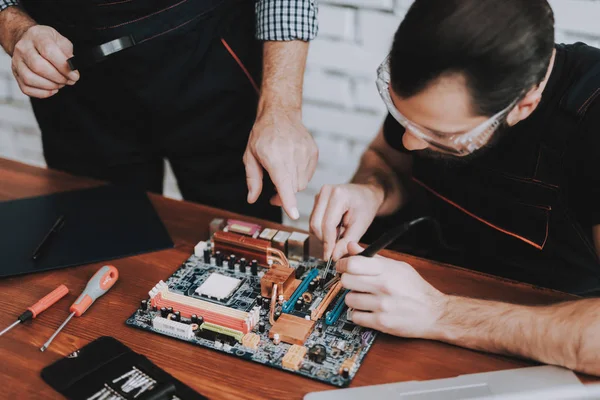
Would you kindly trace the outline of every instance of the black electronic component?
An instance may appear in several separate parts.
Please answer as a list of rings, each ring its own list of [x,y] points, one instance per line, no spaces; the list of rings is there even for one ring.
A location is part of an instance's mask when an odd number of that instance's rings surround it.
[[[210,262],[211,254],[209,249],[207,248],[205,248],[203,253],[204,263],[209,264]]]
[[[354,328],[357,325],[350,323],[344,323],[343,327],[341,328],[345,331],[352,332]]]
[[[258,329],[260,333],[264,333],[266,329],[266,327],[265,323],[261,321],[258,325]]]
[[[204,317],[200,316],[197,317],[197,322],[195,322],[199,325],[202,325],[204,322]]]
[[[233,270],[235,269],[235,265],[236,259],[235,255],[231,255],[228,259],[228,268],[229,270]]]
[[[259,295],[260,296],[257,296],[255,300],[256,300],[256,304],[257,306],[261,306],[262,308],[263,301],[263,297]]]
[[[281,312],[280,311],[276,311],[274,314],[274,318],[276,322],[277,321],[281,315]]]
[[[221,252],[219,251],[218,250],[215,254],[216,261],[216,265],[219,266],[223,266],[223,256]]]
[[[245,258],[241,258],[239,261],[239,270],[241,273],[245,273],[246,271],[246,260]]]
[[[176,321],[181,321],[181,315],[180,311],[176,311],[175,313],[174,311],[174,318],[172,318]]]
[[[309,348],[308,353],[308,358],[312,361],[320,364],[324,362],[327,356],[327,352],[326,347],[320,344],[316,344]]]
[[[108,57],[116,53],[136,45],[136,41],[132,35],[127,35],[90,48],[85,49],[82,51],[78,51],[76,57],[74,56],[68,59],[67,62],[71,70],[80,70],[78,69],[89,67],[104,60]]]
[[[168,314],[168,311],[166,307],[161,307],[160,311],[161,313],[161,317],[166,318]]]
[[[210,341],[214,341],[217,337],[217,333],[213,331],[206,329],[197,329],[195,333],[196,336]]]
[[[152,306],[152,308],[151,308],[153,312],[156,312],[158,310],[157,306]]]
[[[308,290],[309,292],[313,292],[316,289],[317,285],[316,280],[312,280],[309,284],[308,286]]]
[[[271,302],[269,298],[263,298],[262,301],[262,308],[266,310],[268,310]]]
[[[173,307],[168,307],[167,310],[168,314],[174,313],[173,312]]]
[[[191,323],[194,324],[198,324],[198,316],[196,314],[192,314],[194,315],[191,315]]]
[[[349,370],[346,366],[344,369],[343,367],[341,374],[342,378],[347,379],[349,378]]]
[[[299,299],[295,304],[295,309],[298,310],[302,309],[302,308],[304,304],[303,300]]]
[[[251,274],[255,276],[258,274],[258,264],[257,260],[252,260],[250,268],[251,268]]]
[[[142,300],[141,303],[140,309],[144,311],[146,311],[148,307],[148,303],[147,300]]]
[[[304,274],[306,270],[306,268],[304,265],[300,265],[296,268],[295,275],[296,279],[300,279]]]

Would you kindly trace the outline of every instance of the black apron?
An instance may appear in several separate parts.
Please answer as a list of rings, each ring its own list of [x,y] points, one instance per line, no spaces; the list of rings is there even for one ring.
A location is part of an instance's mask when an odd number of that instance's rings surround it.
[[[44,100],[32,99],[33,108],[42,132],[44,154],[49,167],[77,174],[162,193],[163,186],[163,158],[169,159],[183,197],[187,200],[276,221],[281,220],[281,210],[268,204],[274,192],[272,183],[266,177],[264,193],[255,205],[248,205],[245,173],[242,158],[256,115],[262,68],[262,43],[255,39],[254,1],[242,0],[23,0],[22,5],[38,23],[51,26],[74,43],[74,53],[131,34],[137,42],[135,46],[107,57],[104,61],[80,70],[81,79],[75,86],[62,88],[57,95]]]
[[[440,160],[414,157],[413,180],[423,191],[419,209],[432,214],[441,224],[446,241],[459,251],[436,250],[427,255],[442,261],[541,286],[579,294],[592,294],[600,289],[600,262],[594,247],[590,227],[583,228],[573,214],[568,196],[569,182],[564,160],[580,133],[579,124],[586,109],[599,93],[600,83],[600,51],[594,50],[587,67],[589,71],[579,86],[571,88],[558,107],[546,107],[545,126],[532,127],[532,134],[501,141],[491,152],[480,158],[464,164],[446,163]]]

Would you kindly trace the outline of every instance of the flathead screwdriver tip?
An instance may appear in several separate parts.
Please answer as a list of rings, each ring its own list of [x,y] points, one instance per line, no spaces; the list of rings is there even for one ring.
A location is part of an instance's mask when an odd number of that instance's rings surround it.
[[[45,345],[41,347],[40,350],[42,352],[44,352],[47,348],[47,346]]]

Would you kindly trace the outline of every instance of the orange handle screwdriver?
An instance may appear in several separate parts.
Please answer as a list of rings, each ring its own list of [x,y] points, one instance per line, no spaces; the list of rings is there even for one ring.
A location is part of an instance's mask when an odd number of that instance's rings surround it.
[[[80,317],[93,303],[96,300],[107,292],[115,283],[119,276],[117,268],[113,266],[102,266],[88,282],[83,292],[71,306],[70,309],[71,313],[48,340],[40,349],[42,352],[46,350],[51,343],[73,316]]]
[[[0,336],[7,332],[15,326],[28,320],[36,318],[40,314],[63,297],[69,292],[68,288],[64,284],[59,286],[54,290],[50,293],[31,306],[16,319],[18,320],[0,332]]]

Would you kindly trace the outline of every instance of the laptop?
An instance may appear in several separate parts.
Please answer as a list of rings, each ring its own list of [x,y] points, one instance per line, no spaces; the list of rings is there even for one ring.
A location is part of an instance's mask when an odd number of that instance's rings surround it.
[[[572,371],[553,366],[540,366],[492,372],[464,375],[452,378],[426,381],[414,381],[361,387],[310,393],[305,396],[303,400],[371,400],[375,399],[418,400],[496,399],[498,395],[504,395],[557,388],[567,387],[580,389],[584,387]],[[530,397],[533,398],[548,398],[546,397]]]

